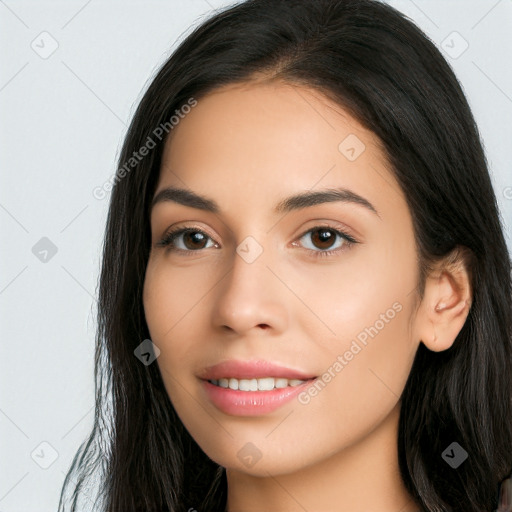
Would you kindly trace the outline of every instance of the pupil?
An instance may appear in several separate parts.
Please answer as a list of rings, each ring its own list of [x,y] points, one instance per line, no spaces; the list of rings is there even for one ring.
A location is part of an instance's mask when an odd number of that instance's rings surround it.
[[[313,238],[315,239],[319,238],[319,243],[321,247],[319,248],[327,248],[331,246],[332,244],[332,240],[330,240],[333,236],[332,232],[328,229],[319,229],[321,230],[316,230],[315,233],[322,233],[319,235],[313,235]]]
[[[192,248],[197,248],[197,247],[194,243],[204,241],[205,238],[201,233],[197,232],[186,232],[184,236],[185,245],[189,248],[190,248],[188,243],[186,242],[191,241]]]

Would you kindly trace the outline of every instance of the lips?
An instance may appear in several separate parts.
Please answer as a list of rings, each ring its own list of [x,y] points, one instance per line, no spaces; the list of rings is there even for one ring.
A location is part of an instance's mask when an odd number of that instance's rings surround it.
[[[276,364],[263,360],[253,360],[249,361],[237,360],[228,360],[206,368],[197,376],[204,380],[217,380],[223,378],[248,379],[271,377],[278,378],[305,380],[314,379],[316,375]]]

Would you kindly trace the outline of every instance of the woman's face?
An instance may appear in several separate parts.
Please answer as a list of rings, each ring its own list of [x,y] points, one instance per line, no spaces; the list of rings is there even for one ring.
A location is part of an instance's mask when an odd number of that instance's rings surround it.
[[[418,273],[412,222],[403,193],[390,172],[375,137],[338,106],[313,89],[277,83],[227,86],[203,98],[174,128],[164,150],[161,171],[151,215],[152,246],[144,283],[144,307],[151,338],[160,351],[157,363],[170,398],[185,427],[207,455],[222,466],[260,475],[290,472],[321,461],[360,442],[389,418],[396,418],[399,397],[405,385],[419,342],[415,326],[415,289]],[[248,382],[222,381],[223,386],[254,386],[253,378],[277,377],[259,382],[260,387],[279,385],[277,390],[246,391],[222,388],[204,380],[206,369],[229,360],[245,362],[263,360],[317,379],[295,386],[281,378],[292,373],[282,370],[222,370],[217,378],[247,377]],[[188,200],[186,195],[161,192],[172,186],[209,199],[206,203]],[[158,244],[171,230],[189,228],[190,232],[178,234],[168,246]],[[328,189],[340,194],[301,200],[285,198],[322,193]]]

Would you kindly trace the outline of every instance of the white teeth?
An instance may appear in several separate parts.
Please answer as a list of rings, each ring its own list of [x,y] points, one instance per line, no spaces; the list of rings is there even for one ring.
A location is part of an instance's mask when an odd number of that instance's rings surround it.
[[[278,388],[283,388],[288,386],[288,379],[282,378],[279,378],[275,379],[275,387]]]
[[[222,378],[217,381],[218,380],[212,380],[211,382],[219,386],[224,388],[228,388],[229,386],[229,380],[225,378]]]
[[[272,390],[274,387],[274,378],[261,378],[257,380],[257,389],[262,391],[267,390]]]
[[[305,380],[268,377],[266,378],[241,379],[229,378],[222,378],[217,380],[213,379],[210,382],[220,387],[243,391],[267,391],[276,388],[284,388],[288,386],[294,387],[306,382]]]

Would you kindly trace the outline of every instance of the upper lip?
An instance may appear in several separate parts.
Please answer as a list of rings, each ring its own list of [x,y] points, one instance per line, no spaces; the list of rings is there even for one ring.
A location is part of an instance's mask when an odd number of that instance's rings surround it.
[[[215,365],[205,368],[199,376],[201,379],[208,380],[226,378],[247,379],[268,377],[307,380],[317,377],[315,375],[298,370],[275,364],[271,362],[263,360],[252,360],[248,361],[238,360],[227,360]]]

